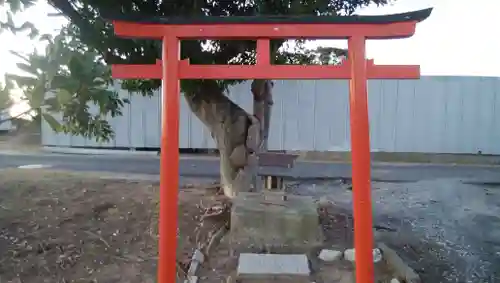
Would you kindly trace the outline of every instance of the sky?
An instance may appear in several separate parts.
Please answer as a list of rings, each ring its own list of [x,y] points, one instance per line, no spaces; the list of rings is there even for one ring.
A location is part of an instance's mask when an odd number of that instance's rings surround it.
[[[396,0],[394,4],[380,7],[368,7],[360,10],[356,13],[368,15],[399,13],[431,7],[435,8],[429,18],[423,22],[418,24],[416,34],[410,39],[370,41],[367,44],[367,57],[373,58],[377,64],[420,64],[423,75],[462,75],[485,76],[500,76],[500,32],[494,33],[495,29],[500,29],[500,18],[497,14],[500,10],[500,0]],[[29,52],[36,47],[43,51],[43,44],[31,42],[27,36],[13,35],[4,31],[0,36],[0,77],[6,72],[16,71],[16,63],[18,59],[8,52],[12,49],[23,52]],[[16,16],[16,21],[30,20],[43,32],[54,32],[65,23],[65,19],[61,17],[47,17],[48,13],[56,12],[44,1],[40,1],[37,5]],[[335,41],[319,41],[309,46],[317,44],[341,47],[346,46],[345,42]]]
[[[367,46],[367,57],[374,59],[376,64],[420,64],[422,75],[494,76],[500,77],[500,17],[498,13],[500,9],[500,0],[396,0],[393,4],[380,7],[372,6],[361,9],[356,13],[366,15],[379,15],[406,12],[430,7],[434,7],[432,14],[427,20],[418,24],[416,34],[409,39],[368,41]],[[27,36],[10,34],[5,32],[0,35],[0,79],[7,72],[15,72],[18,58],[10,54],[9,50],[28,53],[36,48],[42,52],[44,45],[40,43],[31,41]],[[55,33],[67,21],[61,17],[48,17],[47,14],[56,12],[45,1],[41,0],[37,5],[15,16],[15,21],[21,23],[29,19],[43,33]],[[346,41],[317,41],[308,45],[312,47],[316,45],[346,47]]]

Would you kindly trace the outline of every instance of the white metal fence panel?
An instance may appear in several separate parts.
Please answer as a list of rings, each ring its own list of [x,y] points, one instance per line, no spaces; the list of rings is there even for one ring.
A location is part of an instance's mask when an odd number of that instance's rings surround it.
[[[500,154],[500,78],[470,77],[423,77],[419,80],[372,80],[368,83],[371,138],[372,151],[395,152],[460,153]],[[269,145],[270,149],[285,150],[350,151],[350,139],[348,83],[343,80],[323,80],[319,81],[275,81],[274,100]],[[138,95],[131,95],[121,89],[120,94],[130,99],[131,104],[123,108],[123,116],[109,119],[117,136],[107,144],[99,144],[92,140],[61,134],[54,134],[45,122],[42,130],[43,144],[58,146],[117,147],[137,148],[160,147],[160,105],[159,90],[151,98]],[[214,148],[215,145],[209,133],[203,125],[190,111],[186,102],[181,98],[180,137],[180,148]],[[230,94],[231,98],[247,111],[251,111],[253,105],[248,82],[232,87]]]

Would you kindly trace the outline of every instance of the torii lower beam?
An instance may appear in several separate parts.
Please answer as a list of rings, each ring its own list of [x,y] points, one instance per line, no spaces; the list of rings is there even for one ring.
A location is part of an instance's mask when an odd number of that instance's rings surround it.
[[[351,69],[349,61],[339,66],[329,65],[313,65],[305,67],[300,65],[194,65],[190,65],[188,60],[180,61],[178,70],[180,79],[248,79],[250,74],[256,79],[330,79],[333,77],[337,79],[352,79]],[[409,66],[374,65],[372,60],[367,60],[366,65],[367,79],[418,79],[420,76],[420,65]],[[158,59],[156,64],[124,64],[112,66],[112,73],[114,78],[123,79],[162,79],[162,61]]]
[[[196,19],[170,18],[129,17],[121,15],[113,19],[116,34],[123,37],[154,38],[163,40],[162,60],[152,65],[135,65],[113,66],[113,78],[163,78],[163,104],[162,119],[159,238],[158,283],[174,283],[176,276],[177,196],[179,169],[178,165],[179,153],[179,79],[350,79],[350,115],[353,187],[354,233],[356,268],[356,283],[369,283],[374,281],[373,257],[372,253],[373,245],[371,191],[370,176],[370,150],[367,93],[367,79],[419,79],[419,66],[378,66],[365,59],[365,40],[370,39],[386,39],[410,37],[414,34],[416,24],[429,16],[432,8],[403,14],[384,16],[312,17],[306,19],[294,17],[205,17]],[[270,65],[269,40],[274,38],[295,38],[348,39],[349,54],[347,63],[340,66],[312,66]],[[201,65],[191,65],[185,60],[179,61],[180,49],[179,44],[181,39],[257,39],[257,64],[253,66]]]

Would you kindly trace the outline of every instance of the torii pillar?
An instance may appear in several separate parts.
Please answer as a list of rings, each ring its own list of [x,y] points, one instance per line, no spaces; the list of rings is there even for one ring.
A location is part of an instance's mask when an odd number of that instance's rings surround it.
[[[195,19],[175,18],[156,18],[136,16],[120,16],[112,19],[116,35],[124,37],[143,38],[163,40],[163,59],[152,65],[113,65],[113,77],[121,79],[163,79],[163,97],[161,153],[158,283],[174,283],[176,276],[176,239],[179,166],[179,79],[350,79],[350,119],[352,162],[355,259],[356,263],[356,283],[371,283],[374,279],[373,259],[372,252],[373,246],[369,127],[367,93],[367,79],[418,79],[420,75],[419,66],[378,66],[366,60],[365,44],[367,39],[391,39],[411,37],[414,33],[417,23],[427,18],[431,14],[432,8],[403,14],[380,16],[256,17],[204,17]],[[318,39],[348,39],[348,61],[340,66],[324,65],[270,65],[270,39],[293,39],[295,38]],[[238,39],[257,40],[257,65],[190,65],[189,60],[180,60],[180,43],[181,39]]]

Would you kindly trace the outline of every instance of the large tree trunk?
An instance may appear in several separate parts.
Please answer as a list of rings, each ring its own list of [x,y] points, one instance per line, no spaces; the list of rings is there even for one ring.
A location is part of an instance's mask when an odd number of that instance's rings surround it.
[[[253,132],[260,133],[267,140],[269,129],[269,123],[264,122],[262,127],[257,117],[247,112],[229,99],[220,89],[215,82],[207,81],[199,91],[184,95],[191,109],[210,131],[217,145],[220,155],[221,181],[224,193],[227,197],[232,198],[239,192],[253,190],[252,185],[255,181],[257,165],[253,161],[261,143],[261,138],[249,134]],[[258,116],[264,117],[269,116],[272,100],[272,82],[265,80],[254,80],[251,91],[254,96],[254,110]]]

